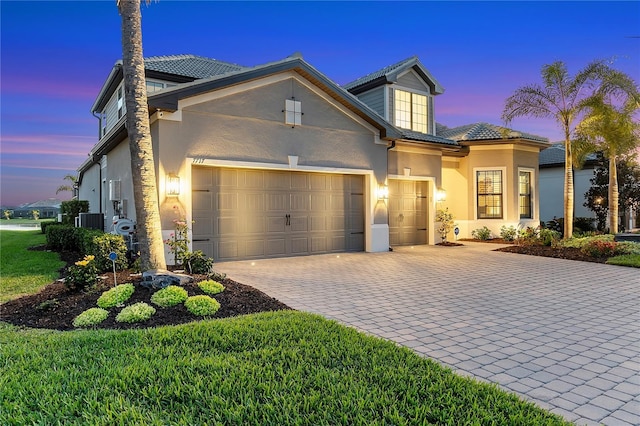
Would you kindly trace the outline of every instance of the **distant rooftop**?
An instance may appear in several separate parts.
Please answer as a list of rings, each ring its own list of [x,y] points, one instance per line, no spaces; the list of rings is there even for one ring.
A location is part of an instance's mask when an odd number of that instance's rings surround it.
[[[157,56],[144,59],[146,69],[164,73],[184,76],[198,79],[247,69],[247,67],[200,56],[194,55],[187,54],[183,55]]]
[[[510,139],[516,139],[521,138],[541,142],[548,142],[548,139],[540,136],[519,131],[500,126],[484,123],[474,123],[449,129],[442,126],[437,126],[438,136],[457,141],[472,141],[487,140]]]

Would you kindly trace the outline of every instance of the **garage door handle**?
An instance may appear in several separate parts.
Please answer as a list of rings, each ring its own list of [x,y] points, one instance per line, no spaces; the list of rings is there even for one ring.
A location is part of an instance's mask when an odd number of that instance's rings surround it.
[[[420,231],[425,230],[426,232],[427,228],[419,228],[416,230]]]
[[[290,226],[290,214],[286,214],[285,217],[285,226]]]
[[[191,241],[195,242],[210,241],[210,239],[208,238],[204,239],[194,239]]]

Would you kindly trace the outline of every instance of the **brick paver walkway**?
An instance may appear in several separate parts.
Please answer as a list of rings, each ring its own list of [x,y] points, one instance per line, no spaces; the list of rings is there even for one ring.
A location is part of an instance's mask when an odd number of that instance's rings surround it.
[[[348,253],[279,259],[217,263],[215,269],[242,283],[256,287],[295,309],[317,313],[368,333],[397,342],[450,367],[459,373],[495,383],[578,424],[640,425],[640,270],[632,268],[495,252],[495,245],[465,242],[463,247],[418,246],[401,248],[389,253]]]

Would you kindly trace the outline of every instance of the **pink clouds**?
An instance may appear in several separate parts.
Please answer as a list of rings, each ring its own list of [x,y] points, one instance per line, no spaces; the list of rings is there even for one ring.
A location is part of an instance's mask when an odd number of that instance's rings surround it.
[[[73,80],[62,81],[34,78],[32,76],[16,75],[3,75],[3,94],[35,95],[39,97],[51,97],[67,99],[71,98],[91,101],[94,100],[100,89],[95,83],[91,85]]]
[[[96,141],[96,137],[87,136],[65,135],[15,134],[10,135],[2,135],[1,140],[3,154],[36,155],[48,155],[75,156],[84,157]]]

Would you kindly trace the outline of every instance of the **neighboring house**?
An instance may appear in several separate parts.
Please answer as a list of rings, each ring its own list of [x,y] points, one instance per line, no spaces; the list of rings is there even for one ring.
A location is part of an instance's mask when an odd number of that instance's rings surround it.
[[[17,207],[6,207],[2,210],[10,210],[12,213],[11,218],[32,218],[34,209],[38,211],[40,219],[53,218],[57,218],[61,211],[61,200],[53,198],[51,198],[44,200],[40,200],[33,203],[24,204]]]
[[[564,217],[564,189],[565,167],[565,152],[564,143],[555,143],[540,153],[539,157],[540,179],[540,219],[545,222],[551,220],[555,217],[560,218]],[[586,199],[585,194],[591,186],[590,180],[594,175],[594,170],[597,166],[596,157],[592,155],[587,160],[581,169],[574,169],[574,217],[581,217],[596,218],[595,213],[583,205]]]
[[[172,234],[175,219],[193,220],[192,250],[201,250],[217,260],[245,259],[349,251],[385,251],[396,245],[434,244],[439,242],[435,220],[436,209],[448,207],[460,228],[459,238],[470,237],[472,230],[486,225],[497,235],[502,225],[526,226],[539,224],[538,189],[538,154],[548,146],[547,139],[481,123],[449,130],[436,125],[435,98],[445,90],[415,56],[340,87],[297,55],[251,68],[191,55],[146,58],[148,96],[163,236]],[[79,170],[79,200],[89,200],[90,211],[106,213],[108,231],[112,215],[136,218],[123,96],[122,64],[116,63],[91,110],[100,118],[100,138]],[[446,190],[446,200],[439,200]]]

